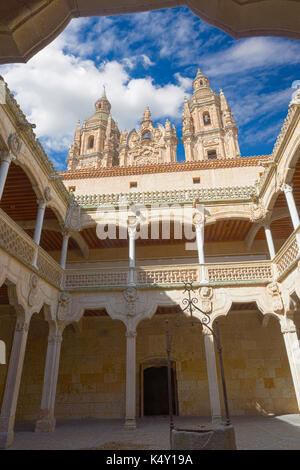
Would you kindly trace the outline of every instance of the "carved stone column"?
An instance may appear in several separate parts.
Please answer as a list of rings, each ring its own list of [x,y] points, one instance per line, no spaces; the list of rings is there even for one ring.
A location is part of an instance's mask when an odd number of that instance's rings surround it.
[[[293,192],[292,185],[286,184],[284,184],[281,188],[285,195],[290,214],[292,221],[294,229],[295,230],[297,229],[300,223],[299,215],[297,209],[293,195]]]
[[[63,230],[62,234],[63,234],[62,250],[61,251],[60,265],[64,270],[66,266],[67,253],[68,247],[68,243],[70,236],[70,232],[67,230]]]
[[[56,329],[55,331],[50,333],[48,337],[48,341],[47,352],[44,375],[44,379],[40,413],[35,428],[35,432],[50,432],[54,431],[56,422],[54,414],[55,401],[60,358],[60,354],[62,339],[62,332]]]
[[[133,215],[128,217],[128,225],[129,247],[129,285],[135,285],[134,273],[135,267],[135,242],[136,228],[137,222],[136,217],[137,216]]]
[[[7,151],[0,154],[0,200],[1,200],[3,193],[6,181],[9,168],[10,164],[14,158],[14,157],[11,153]]]
[[[35,228],[33,240],[35,241],[35,243],[39,245],[42,229],[44,217],[46,206],[46,201],[43,199],[42,199],[38,201],[38,211],[37,215]]]
[[[136,331],[134,330],[127,329],[126,336],[126,400],[125,423],[125,429],[132,430],[136,429]]]
[[[292,376],[293,383],[298,405],[300,411],[300,351],[299,342],[294,321],[288,318],[288,321],[284,323],[281,323],[281,332],[282,332],[287,354]]]
[[[210,405],[211,409],[212,423],[221,423],[221,408],[219,392],[217,371],[216,364],[215,350],[214,345],[214,337],[211,331],[203,325],[203,330],[205,350],[207,369],[208,384],[209,388]]]
[[[204,214],[198,211],[194,213],[193,218],[193,223],[195,227],[196,233],[196,239],[198,254],[198,260],[201,267],[201,283],[206,283],[208,282],[206,278],[205,270],[204,243],[204,230],[205,218]]]
[[[271,260],[272,259],[275,257],[275,249],[272,235],[269,224],[265,223],[264,226],[265,234],[269,252]]]
[[[6,448],[12,445],[14,436],[14,428],[15,416],[20,385],[25,354],[28,333],[29,323],[25,321],[24,316],[20,316],[17,320],[14,335],[8,370],[0,417],[0,448]]]

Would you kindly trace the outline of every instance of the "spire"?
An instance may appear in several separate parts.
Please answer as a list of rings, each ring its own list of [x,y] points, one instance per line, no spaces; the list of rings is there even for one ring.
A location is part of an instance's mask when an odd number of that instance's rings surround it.
[[[183,118],[190,118],[191,116],[190,110],[189,108],[189,104],[186,96],[184,97],[183,114]]]
[[[226,98],[224,94],[222,89],[220,89],[220,94],[221,106],[221,110],[224,111],[230,111],[230,107],[229,106]]]
[[[106,93],[105,86],[103,86],[103,92],[101,98],[96,101],[95,106],[95,110],[98,111],[102,111],[108,113],[109,113],[111,109],[111,105],[108,99],[107,98]]]
[[[149,107],[147,106],[144,112],[143,117],[143,122],[146,121],[150,121],[151,115],[151,113]]]
[[[210,85],[210,81],[209,80],[203,73],[200,69],[200,67],[198,67],[196,76],[194,80],[193,81],[193,87],[195,91],[200,88],[208,87],[209,89]]]

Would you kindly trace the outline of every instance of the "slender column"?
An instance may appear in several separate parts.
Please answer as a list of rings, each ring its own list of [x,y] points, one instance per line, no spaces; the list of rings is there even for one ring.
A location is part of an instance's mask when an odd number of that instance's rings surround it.
[[[14,428],[15,416],[20,385],[25,354],[28,331],[29,323],[25,321],[24,316],[17,318],[10,358],[8,371],[5,388],[1,412],[0,419],[0,448],[6,448],[12,445],[14,436]]]
[[[1,200],[3,193],[6,181],[9,168],[10,164],[14,157],[13,156],[10,152],[3,152],[0,157],[0,162],[1,160],[0,167],[0,200]]]
[[[135,285],[134,273],[135,267],[135,245],[136,223],[136,216],[129,216],[128,219],[128,225],[129,247],[129,285]]]
[[[293,195],[292,188],[292,186],[288,184],[284,184],[281,188],[285,195],[290,214],[292,221],[294,229],[295,230],[297,229],[300,223],[299,215],[297,209]]]
[[[204,246],[204,215],[199,212],[196,212],[193,217],[193,222],[195,227],[196,233],[196,239],[198,254],[198,260],[201,267],[201,283],[206,283],[208,282],[206,278],[205,271],[205,267]]]
[[[136,429],[136,330],[127,330],[126,335],[126,403],[125,428],[131,430]]]
[[[54,432],[56,422],[54,414],[55,401],[60,358],[60,354],[62,339],[62,332],[57,330],[55,332],[51,332],[48,337],[48,341],[47,352],[44,375],[44,379],[41,406],[39,417],[36,423],[35,430],[37,432]]]
[[[64,232],[63,230],[63,237],[62,248],[61,253],[60,264],[63,269],[65,269],[66,265],[67,253],[68,247],[68,243],[70,236],[70,232],[65,230]]]
[[[268,224],[264,224],[265,235],[266,237],[270,257],[272,260],[275,256],[275,249],[273,241],[273,239],[270,227]]]
[[[38,202],[38,211],[35,228],[33,240],[39,246],[42,229],[44,217],[46,206],[46,201],[42,200],[41,200],[39,201]]]
[[[216,424],[221,422],[221,408],[219,392],[217,371],[216,364],[215,350],[214,345],[214,337],[210,330],[203,325],[203,330],[205,350],[207,369],[207,373],[209,390],[211,413],[212,419],[212,423]]]
[[[281,325],[281,332],[282,332],[287,354],[290,367],[295,392],[297,400],[298,407],[300,411],[300,351],[299,342],[297,334],[295,325],[293,321],[289,319],[287,325]]]

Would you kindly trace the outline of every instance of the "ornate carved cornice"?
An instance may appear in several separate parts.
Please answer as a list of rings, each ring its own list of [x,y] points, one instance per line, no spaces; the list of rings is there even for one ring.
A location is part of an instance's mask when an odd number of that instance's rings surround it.
[[[231,158],[211,160],[207,160],[188,162],[175,162],[170,163],[154,164],[135,166],[122,167],[116,166],[109,168],[93,169],[71,170],[58,173],[62,176],[63,180],[79,179],[121,176],[143,174],[148,174],[174,172],[178,172],[200,170],[210,170],[222,168],[228,168],[254,166],[259,166],[259,162],[267,160],[270,156],[248,156],[250,157],[236,158]]]
[[[249,201],[258,194],[255,186],[245,186],[243,187],[228,187],[206,188],[179,190],[145,192],[125,193],[99,194],[79,195],[74,197],[80,206],[88,208],[93,208],[102,207],[106,205],[118,205],[139,204],[148,205],[166,203],[175,203],[188,204],[196,202],[194,201],[203,202],[230,201]]]

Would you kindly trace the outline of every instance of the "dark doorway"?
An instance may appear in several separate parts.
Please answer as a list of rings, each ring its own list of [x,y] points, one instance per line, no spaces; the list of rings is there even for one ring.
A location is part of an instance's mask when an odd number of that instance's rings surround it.
[[[159,367],[150,367],[144,370],[144,415],[166,415],[169,413],[168,390],[168,370],[166,366],[161,366]],[[171,371],[172,387],[172,392],[173,414],[175,414],[176,407],[175,396],[175,376],[173,368]]]

